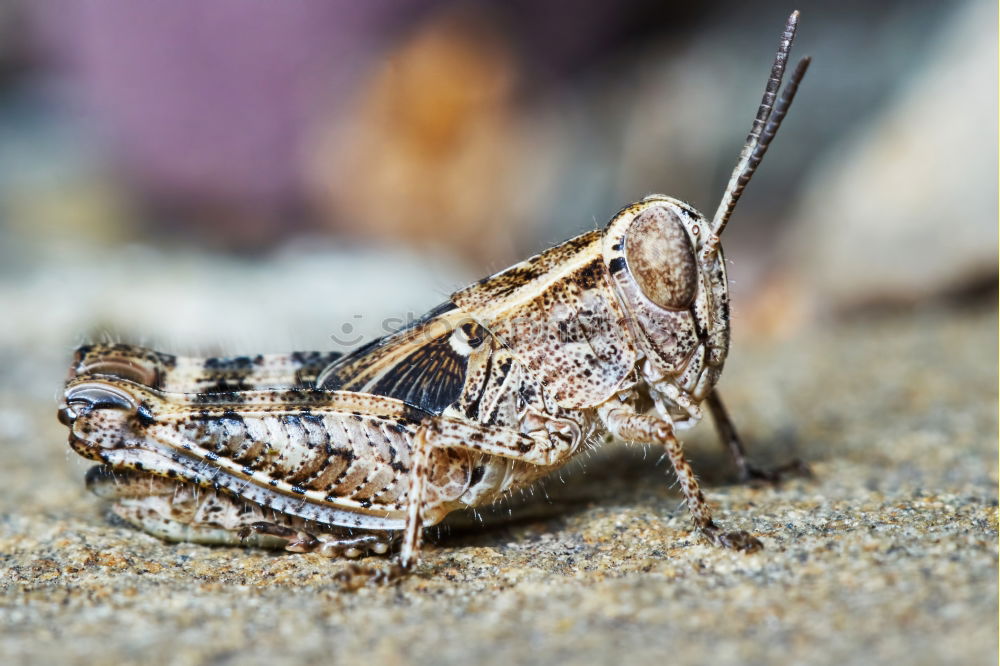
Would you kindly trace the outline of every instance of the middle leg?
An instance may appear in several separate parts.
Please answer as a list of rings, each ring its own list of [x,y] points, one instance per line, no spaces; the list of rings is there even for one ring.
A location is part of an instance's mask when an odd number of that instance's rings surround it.
[[[553,430],[539,430],[527,435],[507,427],[482,425],[471,422],[439,417],[424,422],[414,436],[407,496],[407,513],[400,554],[400,565],[405,570],[415,565],[421,542],[425,516],[439,503],[437,488],[441,460],[432,459],[441,452],[451,450],[468,450],[539,466],[558,465],[572,454],[581,439],[577,431],[557,426],[557,421],[552,421]]]

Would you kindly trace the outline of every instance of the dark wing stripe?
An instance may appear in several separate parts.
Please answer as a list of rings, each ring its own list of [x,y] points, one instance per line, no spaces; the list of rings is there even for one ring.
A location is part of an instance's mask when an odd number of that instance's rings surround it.
[[[397,331],[369,342],[341,357],[320,372],[316,380],[320,388],[328,390],[361,390],[367,377],[366,371],[369,366],[364,357],[373,356],[377,359],[380,353],[390,349],[393,345],[406,338],[408,333],[439,316],[455,310],[456,306],[450,301],[446,301],[428,312],[420,318],[409,323]]]
[[[431,413],[438,414],[460,397],[463,387],[468,360],[466,356],[457,353],[451,346],[449,333],[418,347],[415,351],[384,373],[369,391],[375,394],[400,399]]]

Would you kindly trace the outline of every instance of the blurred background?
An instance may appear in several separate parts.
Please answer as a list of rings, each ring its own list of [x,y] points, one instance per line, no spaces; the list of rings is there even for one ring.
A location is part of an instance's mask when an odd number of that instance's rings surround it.
[[[734,294],[736,347],[741,336],[785,337],[844,314],[973,298],[994,299],[997,274],[997,7],[994,2],[651,2],[379,0],[295,0],[279,3],[192,0],[109,2],[4,0],[0,5],[0,359],[0,383],[22,399],[53,401],[72,348],[83,340],[127,340],[186,354],[348,347],[397,327],[466,283],[582,231],[602,226],[622,206],[652,192],[671,194],[712,215],[752,120],[785,17],[796,6],[803,17],[793,56],[815,59],[788,120],[738,208],[724,239]],[[19,397],[0,405],[11,441],[18,439]]]
[[[997,572],[997,3],[991,0],[580,1],[566,0],[0,0],[0,663],[325,663],[363,653],[368,663],[644,662],[710,663],[995,663]],[[82,481],[89,462],[73,453],[55,413],[74,347],[88,341],[126,341],[184,355],[346,349],[396,329],[470,282],[609,220],[621,207],[651,193],[672,194],[712,216],[752,122],[786,16],[803,12],[793,56],[815,58],[789,116],[736,210],[723,238],[733,298],[733,345],[720,388],[756,463],[766,467],[801,457],[816,475],[762,490],[740,486],[708,423],[685,436],[686,448],[722,523],[761,534],[768,550],[749,559],[696,545],[662,457],[656,451],[612,449],[541,488],[536,504],[555,518],[469,535],[427,555],[434,569],[406,587],[343,597],[330,587],[333,563],[162,543],[113,523]]]

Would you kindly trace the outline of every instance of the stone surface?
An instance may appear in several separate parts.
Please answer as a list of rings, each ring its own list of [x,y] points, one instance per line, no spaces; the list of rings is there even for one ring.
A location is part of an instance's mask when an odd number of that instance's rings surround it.
[[[505,663],[838,664],[842,663],[993,664],[997,659],[997,319],[995,309],[982,307],[878,315],[801,330],[790,340],[738,340],[721,389],[758,462],[775,463],[797,456],[811,464],[815,479],[791,479],[777,488],[736,486],[731,466],[707,424],[686,436],[689,451],[722,523],[759,534],[766,549],[751,556],[714,549],[696,539],[659,451],[608,445],[527,498],[527,518],[451,530],[433,539],[416,574],[397,585],[348,591],[335,579],[346,563],[316,556],[166,543],[113,522],[81,482],[87,464],[69,451],[54,412],[62,361],[11,335],[3,343],[0,408],[0,662],[10,664]],[[39,375],[23,374],[35,358]]]

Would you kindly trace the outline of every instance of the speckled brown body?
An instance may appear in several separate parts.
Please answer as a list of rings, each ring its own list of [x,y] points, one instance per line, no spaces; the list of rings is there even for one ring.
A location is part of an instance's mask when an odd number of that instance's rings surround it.
[[[274,513],[337,528],[401,532],[411,520],[422,526],[437,523],[452,510],[483,505],[554,471],[609,432],[622,439],[673,442],[673,421],[685,426],[701,417],[698,405],[720,372],[726,349],[711,345],[713,340],[727,340],[726,287],[721,253],[714,271],[694,275],[694,282],[682,288],[692,296],[682,309],[665,310],[648,300],[619,258],[646,239],[627,237],[654,215],[669,215],[685,238],[703,236],[705,219],[686,205],[665,197],[651,197],[620,212],[605,231],[589,232],[456,293],[450,301],[414,325],[338,359],[314,353],[216,359],[181,358],[123,345],[81,348],[65,392],[73,449],[112,468],[162,476],[188,487],[203,486]],[[698,488],[677,447],[675,451],[686,487]],[[673,420],[652,422],[643,405],[653,404]],[[413,493],[419,493],[419,518],[410,518]],[[702,525],[712,525],[706,510]]]
[[[82,347],[71,371],[60,418],[70,429],[73,450],[114,470],[166,479],[184,489],[203,487],[246,504],[248,519],[217,526],[243,538],[249,531],[287,539],[290,550],[327,548],[332,552],[347,552],[341,545],[380,533],[391,536],[373,541],[380,548],[401,534],[401,565],[414,563],[423,529],[460,508],[482,506],[553,471],[608,436],[662,446],[677,475],[697,529],[715,544],[742,550],[757,550],[761,542],[744,532],[724,533],[716,526],[674,431],[697,423],[706,402],[744,474],[750,469],[715,389],[729,348],[729,308],[725,263],[718,239],[738,196],[786,112],[808,62],[801,62],[783,96],[774,103],[798,14],[789,18],[760,112],[715,219],[711,221],[680,200],[653,194],[621,210],[603,230],[589,231],[459,291],[414,324],[341,357],[316,353],[213,359],[185,359],[128,346]],[[323,542],[302,525],[340,536]],[[198,511],[165,518],[190,525]],[[255,519],[267,511],[272,520]]]

